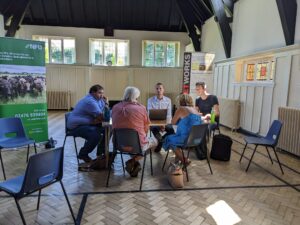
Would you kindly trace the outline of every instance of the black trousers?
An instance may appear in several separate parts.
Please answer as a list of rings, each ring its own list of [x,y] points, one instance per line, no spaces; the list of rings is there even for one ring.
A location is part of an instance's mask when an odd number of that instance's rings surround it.
[[[171,124],[169,124],[165,126],[165,131],[166,133],[162,136],[162,140],[167,136],[175,133],[173,128]],[[161,134],[159,133],[161,130],[160,126],[152,126],[154,127],[150,127],[150,129],[154,136],[156,137]],[[163,141],[160,141],[158,139],[158,144],[155,150],[155,152],[159,152],[160,151],[162,147]]]

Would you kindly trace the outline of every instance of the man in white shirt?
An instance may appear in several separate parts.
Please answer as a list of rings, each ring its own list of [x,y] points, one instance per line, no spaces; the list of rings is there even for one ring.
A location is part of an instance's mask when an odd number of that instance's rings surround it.
[[[171,99],[165,96],[164,95],[164,87],[162,83],[158,83],[155,85],[156,95],[148,99],[147,106],[148,111],[151,109],[167,109],[167,124],[170,124],[172,119],[172,108]],[[174,134],[174,129],[173,131],[172,125],[167,125],[165,126],[155,126],[150,128],[150,129],[153,134],[158,140],[159,141],[158,145],[155,150],[155,152],[160,152],[162,145],[163,138],[170,134]],[[162,136],[161,136],[160,132],[164,132],[163,131],[167,132]]]

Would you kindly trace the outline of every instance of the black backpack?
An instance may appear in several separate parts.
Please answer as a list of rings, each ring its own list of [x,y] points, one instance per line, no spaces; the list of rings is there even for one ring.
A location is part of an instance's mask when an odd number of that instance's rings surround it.
[[[229,161],[230,159],[231,153],[232,139],[228,136],[222,134],[218,134],[213,137],[213,141],[211,150],[211,154],[210,156],[212,159],[224,161]]]

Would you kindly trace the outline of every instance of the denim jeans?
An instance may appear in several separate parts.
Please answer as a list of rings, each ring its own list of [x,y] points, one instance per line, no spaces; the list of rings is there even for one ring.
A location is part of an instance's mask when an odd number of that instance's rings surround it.
[[[105,139],[104,134],[105,136],[105,131],[103,127],[98,126],[94,125],[81,125],[71,131],[75,135],[73,136],[81,137],[85,139],[85,143],[83,147],[80,149],[79,156],[86,156],[93,151],[98,144],[97,155],[104,153],[105,145]]]

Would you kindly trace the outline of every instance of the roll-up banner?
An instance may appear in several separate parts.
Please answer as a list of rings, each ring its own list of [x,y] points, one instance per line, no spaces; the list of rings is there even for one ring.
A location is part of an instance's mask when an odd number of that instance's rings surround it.
[[[182,92],[188,94],[190,94],[195,100],[196,96],[196,92],[195,87],[196,82],[204,82],[206,83],[208,92],[212,91],[213,87],[213,72],[212,70],[213,66],[213,62],[215,55],[210,53],[194,52],[185,52],[184,54],[183,73],[183,81]]]
[[[48,140],[48,128],[46,94],[46,84],[45,51],[45,47],[43,42],[10,38],[0,38],[0,117],[17,117],[21,118],[28,137],[32,138],[37,142],[42,142]]]

